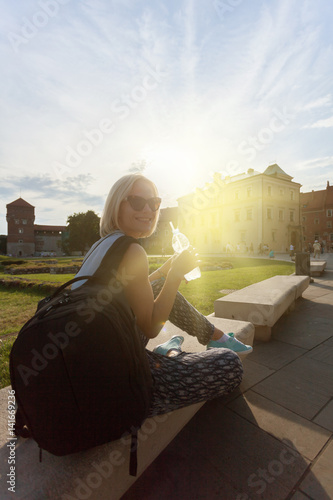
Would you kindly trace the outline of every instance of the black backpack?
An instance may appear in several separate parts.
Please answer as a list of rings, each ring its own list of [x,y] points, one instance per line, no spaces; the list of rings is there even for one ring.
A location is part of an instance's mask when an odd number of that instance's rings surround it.
[[[152,378],[145,350],[138,331],[134,315],[125,297],[121,283],[117,277],[118,266],[128,246],[138,240],[122,235],[112,244],[93,276],[83,276],[69,281],[62,286],[50,297],[42,300],[39,304],[36,313],[21,329],[10,353],[10,376],[17,403],[16,433],[25,437],[29,435],[36,441],[40,448],[59,456],[81,451],[121,438],[126,433],[132,434],[130,469],[130,475],[136,475],[136,434],[148,414],[152,395]],[[75,290],[64,291],[66,287],[81,279],[88,280]]]

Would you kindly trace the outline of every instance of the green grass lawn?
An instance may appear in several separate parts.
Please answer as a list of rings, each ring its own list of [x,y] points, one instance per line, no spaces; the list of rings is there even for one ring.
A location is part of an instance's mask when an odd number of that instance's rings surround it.
[[[214,311],[214,301],[225,294],[220,292],[220,290],[237,290],[271,277],[277,275],[288,275],[293,273],[295,267],[293,263],[279,261],[271,261],[260,259],[245,259],[236,258],[232,259],[227,259],[234,265],[234,269],[202,272],[202,276],[200,279],[187,283],[189,284],[182,283],[179,290],[202,314],[207,315]]]
[[[18,332],[23,325],[35,312],[39,300],[40,300],[46,295],[42,291],[23,289],[7,288],[0,286],[1,312],[1,319],[0,336]]]
[[[288,275],[294,272],[295,266],[293,262],[275,261],[260,259],[235,258],[221,259],[205,259],[201,265],[219,265],[223,262],[229,261],[234,267],[226,270],[203,271],[200,279],[187,283],[181,283],[180,291],[202,314],[207,315],[213,312],[215,300],[225,294],[220,292],[226,289],[236,290],[276,275]],[[9,384],[8,359],[10,349],[15,337],[3,337],[9,334],[16,334],[27,320],[34,314],[39,300],[49,294],[36,287],[21,289],[10,288],[0,285],[1,315],[2,319],[0,329],[0,363],[1,383],[0,387],[4,387]],[[59,285],[71,279],[74,275],[55,275],[45,274],[10,276],[0,273],[0,279],[13,280],[19,278],[37,284],[52,282],[54,286]],[[156,262],[152,262],[152,267],[156,267]]]

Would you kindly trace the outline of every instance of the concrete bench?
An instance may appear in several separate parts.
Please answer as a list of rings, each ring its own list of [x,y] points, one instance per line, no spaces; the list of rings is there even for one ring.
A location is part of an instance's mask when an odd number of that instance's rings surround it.
[[[15,498],[65,500],[83,499],[96,500],[118,500],[181,430],[205,402],[192,405],[166,414],[153,417],[146,420],[138,434],[138,477],[129,476],[129,459],[130,441],[129,437],[100,446],[87,451],[62,457],[55,456],[45,451],[42,452],[42,463],[39,462],[39,449],[34,440],[19,438],[15,441],[8,433],[8,391],[10,387],[0,390],[0,452],[2,480],[0,486],[0,496],[2,500]],[[247,322],[220,319],[210,315],[209,320],[227,332],[233,331],[240,340],[252,345],[254,333],[254,326]],[[184,333],[167,322],[159,336],[149,342],[149,349],[169,339],[172,335]],[[199,352],[205,349],[196,339],[185,334],[184,349],[190,352]],[[8,490],[7,476],[10,472],[9,458],[14,459],[15,473],[15,494]],[[8,446],[12,442],[14,446]]]
[[[231,293],[230,294],[215,301],[214,306],[215,312],[215,316],[251,322],[255,328],[255,339],[267,341],[270,340],[272,327],[276,322],[284,313],[293,309],[297,300],[308,286],[310,282],[310,276],[301,276],[292,275],[288,276],[275,276]]]
[[[171,441],[193,416],[204,403],[200,403],[165,414],[147,419],[138,434],[138,472],[137,477],[129,476],[129,459],[130,441],[129,437],[100,446],[87,451],[62,457],[55,456],[45,451],[42,452],[42,463],[39,462],[39,448],[34,440],[19,438],[15,440],[9,436],[7,418],[8,387],[0,391],[0,452],[2,480],[0,486],[0,496],[2,500],[15,498],[41,500],[75,500],[79,499],[100,500],[118,500]],[[10,466],[15,466],[15,494],[7,489],[11,486],[5,482],[10,479]],[[8,459],[13,460],[12,465],[8,464]],[[8,446],[12,442],[14,446]]]
[[[312,260],[314,261],[310,261],[310,274],[312,277],[321,276],[323,273],[326,267],[327,263],[327,261],[323,260]]]

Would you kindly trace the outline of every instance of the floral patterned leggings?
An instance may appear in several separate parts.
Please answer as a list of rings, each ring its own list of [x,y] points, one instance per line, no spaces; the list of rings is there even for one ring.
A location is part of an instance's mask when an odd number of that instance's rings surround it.
[[[153,398],[149,416],[161,414],[196,403],[216,398],[226,394],[235,389],[241,383],[243,372],[242,363],[237,355],[232,350],[221,348],[215,348],[198,353],[182,353],[174,357],[169,357],[146,350],[154,382]],[[186,300],[178,291],[169,319],[172,323],[189,334],[196,337],[201,344],[206,345],[211,338],[214,329],[213,325]],[[163,285],[163,280],[157,280],[152,283],[154,297],[158,295]],[[148,339],[142,335],[144,345],[148,344]]]

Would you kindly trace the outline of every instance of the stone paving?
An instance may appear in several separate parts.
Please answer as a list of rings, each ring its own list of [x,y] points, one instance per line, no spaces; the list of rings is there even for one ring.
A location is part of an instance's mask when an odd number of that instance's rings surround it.
[[[266,499],[279,500],[324,500],[333,499],[333,269],[333,254],[323,254],[328,266],[322,276],[314,279],[297,303],[294,311],[282,317],[273,328],[272,340],[268,343],[256,341],[254,351],[244,360],[244,379],[239,389],[227,397],[206,403],[122,498],[122,500],[230,500]],[[289,260],[289,256],[275,256]]]

